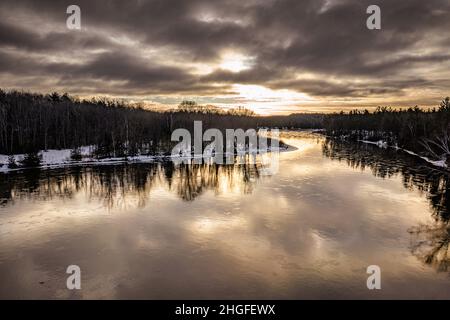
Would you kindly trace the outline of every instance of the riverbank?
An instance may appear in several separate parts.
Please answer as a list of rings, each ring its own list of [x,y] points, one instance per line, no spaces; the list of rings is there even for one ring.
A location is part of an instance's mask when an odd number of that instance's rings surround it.
[[[381,148],[393,148],[397,150],[400,150],[413,156],[418,157],[434,166],[442,168],[447,169],[448,167],[445,160],[437,160],[437,161],[429,159],[428,157],[422,156],[412,151],[396,146],[387,145],[389,144],[387,142],[382,140],[376,141],[361,140],[357,140],[358,142],[375,145]]]
[[[95,146],[84,146],[79,148],[81,160],[77,161],[70,158],[74,149],[52,150],[41,150],[38,154],[41,158],[41,165],[33,168],[47,169],[62,168],[60,167],[99,165],[109,165],[127,163],[148,163],[160,161],[180,161],[198,158],[195,156],[187,157],[163,153],[152,155],[139,155],[123,157],[118,157],[96,158],[94,154]],[[31,169],[31,167],[8,168],[9,155],[0,154],[0,173],[5,173],[23,170],[27,169]],[[258,153],[266,153],[271,151],[284,152],[295,150],[295,147],[281,143],[278,148],[263,150],[258,150]],[[16,154],[13,155],[15,163],[18,164],[24,159],[25,154]],[[206,159],[212,156],[202,156]],[[224,154],[226,157],[228,154]]]

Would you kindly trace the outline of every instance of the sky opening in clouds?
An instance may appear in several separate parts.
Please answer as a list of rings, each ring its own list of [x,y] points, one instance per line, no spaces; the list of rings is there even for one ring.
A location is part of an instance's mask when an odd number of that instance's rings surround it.
[[[236,0],[220,1],[198,0],[183,1],[165,0],[93,1],[79,0],[75,3],[81,7],[81,31],[66,28],[66,8],[73,2],[63,1],[1,0],[0,8],[0,88],[45,92],[60,91],[83,97],[102,95],[146,102],[150,105],[172,106],[184,99],[227,107],[244,105],[261,114],[332,111],[388,105],[398,107],[419,105],[425,107],[438,105],[439,101],[450,93],[450,0],[377,0],[382,12],[382,30],[366,29],[366,9],[373,1],[337,0]]]

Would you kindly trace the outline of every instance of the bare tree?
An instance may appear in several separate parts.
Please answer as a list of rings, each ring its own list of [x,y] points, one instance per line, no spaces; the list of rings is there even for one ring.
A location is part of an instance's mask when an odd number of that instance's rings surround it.
[[[420,142],[427,152],[431,154],[435,159],[447,160],[450,156],[450,146],[449,129],[443,130],[441,134],[433,139],[429,138],[421,138]]]

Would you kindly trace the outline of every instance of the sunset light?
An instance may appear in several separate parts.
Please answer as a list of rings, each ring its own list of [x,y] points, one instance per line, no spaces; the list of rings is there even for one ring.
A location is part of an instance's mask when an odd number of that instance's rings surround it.
[[[222,61],[219,66],[222,69],[230,71],[236,73],[246,70],[250,69],[252,66],[252,61],[253,59],[237,53],[234,53],[230,52],[232,53],[227,53],[222,56]]]
[[[433,310],[448,311],[444,304],[421,304],[418,300],[450,300],[450,0],[104,0],[98,1],[0,0],[0,300],[23,300],[24,304],[13,301],[11,315],[26,309],[35,315],[87,317],[82,304],[64,300],[103,300],[100,317],[108,317],[107,310],[125,319],[145,316],[150,319],[288,319],[314,316],[332,318],[378,314],[385,317],[395,305],[386,300],[399,300],[399,315],[407,319],[411,314],[434,320]],[[360,310],[341,300],[363,301]],[[114,300],[127,300],[131,303],[115,304]]]

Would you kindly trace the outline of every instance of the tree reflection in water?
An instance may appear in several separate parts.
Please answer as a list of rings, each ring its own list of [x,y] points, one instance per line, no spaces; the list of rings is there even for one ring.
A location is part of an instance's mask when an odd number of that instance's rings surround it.
[[[163,186],[185,201],[192,201],[206,191],[211,190],[218,194],[224,189],[229,190],[239,189],[241,193],[251,193],[256,180],[260,178],[261,165],[249,162],[232,165],[200,164],[187,164],[175,165],[171,162],[163,162],[143,164],[85,167],[76,167],[54,170],[28,170],[21,172],[14,172],[2,175],[0,181],[0,206],[13,205],[16,200],[39,200],[44,201],[56,198],[72,198],[83,191],[89,201],[97,199],[102,201],[104,206],[110,209],[116,207],[124,207],[130,205],[130,199],[136,200],[138,207],[146,207],[152,191],[156,186]]]
[[[185,165],[175,165],[171,162],[164,162],[148,164],[122,165],[90,167],[76,167],[54,170],[32,170],[2,174],[0,178],[0,205],[9,206],[20,200],[36,200],[45,201],[53,198],[70,199],[80,194],[84,195],[87,201],[101,201],[104,206],[110,209],[134,205],[140,207],[151,205],[151,193],[159,188],[163,188],[184,201],[192,201],[207,191],[211,191],[217,194],[232,192],[251,193],[256,183],[261,177],[261,165],[249,161],[238,165],[193,164]],[[432,266],[439,271],[449,271],[450,259],[448,255],[450,239],[450,209],[449,174],[403,152],[392,149],[381,149],[375,146],[359,143],[350,143],[329,139],[321,139],[323,156],[334,160],[346,162],[349,167],[361,170],[370,170],[374,176],[384,178],[400,176],[404,187],[410,190],[417,190],[426,197],[432,210],[433,224],[415,226],[409,229],[411,236],[410,252],[425,263]]]
[[[450,240],[450,194],[449,190],[450,176],[448,172],[440,170],[428,165],[423,161],[391,148],[385,149],[362,143],[350,143],[326,138],[322,146],[324,156],[340,161],[345,161],[351,168],[364,170],[369,169],[376,177],[387,178],[400,175],[402,179],[404,187],[410,190],[415,189],[424,194],[428,200],[433,213],[433,223],[429,225],[422,225],[411,227],[408,231],[411,235],[411,250],[412,254],[428,265],[432,266],[439,271],[449,271],[450,259],[448,255]]]

